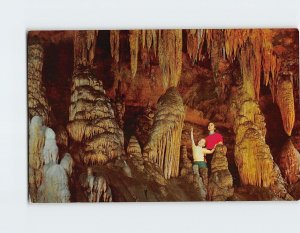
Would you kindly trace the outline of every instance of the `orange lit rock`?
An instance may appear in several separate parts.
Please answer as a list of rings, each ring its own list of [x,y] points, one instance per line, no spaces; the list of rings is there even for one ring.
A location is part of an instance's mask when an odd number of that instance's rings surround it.
[[[279,107],[281,113],[284,129],[287,134],[287,135],[291,136],[295,121],[295,111],[294,102],[293,89],[293,85],[291,81],[285,80],[280,80],[277,89],[276,101]]]
[[[145,146],[143,151],[143,155],[153,162],[157,163],[162,170],[163,170],[164,176],[167,180],[171,177],[177,177],[179,174],[180,146],[181,136],[185,111],[182,99],[176,88],[169,88],[164,95],[161,96],[158,102],[157,107],[157,111],[155,115],[153,127],[151,131],[149,140]]]
[[[208,200],[215,201],[224,201],[226,200],[233,195],[234,190],[233,187],[233,181],[232,176],[229,171],[228,168],[228,164],[226,156],[227,150],[226,146],[224,145],[218,145],[216,148],[215,152],[214,152],[211,164],[211,175],[209,179],[207,194],[208,196]]]
[[[292,184],[296,183],[299,179],[300,172],[299,169],[299,162],[300,155],[299,153],[294,146],[291,140],[289,138],[282,148],[280,154],[278,158],[278,165],[280,169],[284,179],[290,184]]]

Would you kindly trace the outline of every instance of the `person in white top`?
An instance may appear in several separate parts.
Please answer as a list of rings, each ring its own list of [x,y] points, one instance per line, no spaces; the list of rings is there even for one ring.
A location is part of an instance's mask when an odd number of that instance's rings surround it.
[[[209,150],[205,148],[205,145],[206,141],[203,137],[198,143],[198,145],[195,144],[193,133],[193,128],[191,128],[191,138],[192,144],[193,160],[193,170],[194,174],[199,175],[199,170],[200,172],[200,174],[203,180],[204,185],[207,187],[208,181],[208,172],[207,165],[205,157],[206,154],[211,154],[213,153],[215,149]]]

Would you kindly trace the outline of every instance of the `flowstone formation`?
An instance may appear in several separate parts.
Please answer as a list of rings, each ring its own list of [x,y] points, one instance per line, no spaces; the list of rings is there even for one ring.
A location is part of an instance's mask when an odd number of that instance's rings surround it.
[[[234,129],[236,136],[236,142],[234,155],[235,157],[235,162],[238,168],[241,184],[245,186],[250,185],[261,187],[270,188],[278,197],[289,200],[292,199],[287,192],[285,183],[281,175],[277,165],[273,160],[269,147],[265,141],[266,130],[264,117],[261,112],[257,103],[247,92],[248,87],[243,86],[239,91],[231,105],[231,110],[235,118]]]
[[[77,142],[81,142],[83,146],[79,152],[79,156],[85,164],[104,164],[110,160],[121,155],[123,150],[124,140],[123,132],[119,127],[115,119],[114,113],[109,99],[106,95],[102,85],[102,82],[97,80],[94,74],[87,68],[79,68],[74,71],[73,78],[72,92],[70,109],[69,110],[69,123],[67,127],[69,133],[72,139]]]
[[[209,179],[208,190],[207,192],[208,196],[208,200],[213,201],[224,201],[231,197],[233,194],[234,190],[233,185],[233,181],[232,176],[229,171],[228,166],[227,158],[226,157],[227,149],[225,145],[217,145],[217,146],[213,155],[212,161],[211,164],[211,175]]]
[[[49,124],[49,114],[50,108],[47,101],[45,94],[45,88],[42,82],[42,73],[44,54],[44,50],[41,44],[35,41],[31,41],[28,47],[28,101],[29,119],[35,116],[41,116],[45,125]]]
[[[282,174],[284,179],[285,179],[288,184],[294,184],[299,180],[300,172],[299,166],[300,162],[300,155],[299,153],[294,146],[291,140],[292,139],[288,139],[282,148],[280,154],[278,158],[278,165]]]
[[[176,88],[172,87],[167,90],[165,94],[161,96],[158,102],[157,107],[157,111],[155,115],[153,127],[148,142],[145,146],[143,151],[143,155],[153,162],[157,163],[162,170],[163,170],[164,176],[167,180],[171,177],[177,177],[179,174],[180,146],[181,136],[183,125],[185,111],[182,99]]]

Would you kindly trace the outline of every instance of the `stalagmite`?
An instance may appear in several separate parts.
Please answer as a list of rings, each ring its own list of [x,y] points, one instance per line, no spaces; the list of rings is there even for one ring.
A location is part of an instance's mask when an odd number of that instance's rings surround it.
[[[107,181],[103,176],[95,175],[93,173],[92,168],[88,167],[87,169],[87,173],[84,173],[80,175],[80,183],[89,202],[112,202],[112,195],[110,187]]]
[[[56,137],[55,133],[52,129],[47,127],[45,131],[45,142],[44,147],[42,152],[43,160],[44,164],[47,164],[51,162],[55,162],[55,164],[58,160],[58,148],[56,142]]]
[[[44,53],[43,48],[38,42],[31,42],[28,47],[28,99],[29,119],[35,116],[39,116],[42,117],[44,124],[47,125],[49,124],[49,114],[50,108],[46,99],[45,94],[45,89],[42,82],[42,73]]]
[[[136,156],[134,157],[138,156],[141,157],[142,155],[141,147],[140,146],[138,141],[135,136],[132,136],[129,141],[127,149],[127,154],[131,156]]]
[[[47,203],[49,203],[70,202],[70,193],[68,183],[68,177],[66,172],[63,167],[58,164],[54,164],[48,168],[45,173],[45,177],[43,183],[40,187],[38,193],[38,202]]]
[[[279,170],[272,157],[269,146],[266,144],[265,140],[266,130],[264,117],[260,110],[257,101],[253,100],[253,95],[243,91],[248,89],[241,87],[237,93],[231,105],[231,111],[235,120],[233,129],[236,135],[236,142],[234,155],[236,164],[239,172],[241,183],[243,185],[252,185],[260,187],[270,188],[279,197],[290,201],[290,196],[287,192]],[[244,80],[247,77],[243,77]]]
[[[188,158],[187,153],[187,147],[184,145],[183,144],[180,148],[180,176],[185,176],[191,174],[192,174],[193,169],[192,168],[192,163],[190,159]]]
[[[74,71],[73,78],[73,82],[71,99],[71,103],[69,111],[69,123],[67,127],[69,134],[73,140],[80,142],[84,145],[81,151],[79,151],[79,156],[85,164],[91,164],[96,163],[103,164],[109,160],[117,157],[121,155],[123,149],[124,141],[123,131],[119,127],[115,119],[114,113],[109,99],[105,94],[101,81],[97,80],[94,74],[87,68],[79,68]]]
[[[209,179],[208,189],[207,192],[208,196],[208,200],[215,201],[224,201],[226,200],[233,195],[234,190],[233,187],[233,181],[232,176],[229,171],[228,168],[228,164],[226,156],[227,150],[226,146],[224,145],[217,145],[217,146],[213,155],[212,161],[211,164],[211,175]]]
[[[298,158],[299,160],[300,155],[296,148],[294,146],[291,140],[292,139],[288,139],[282,148],[280,154],[278,158],[278,165],[283,176],[287,183],[292,184],[296,183],[299,179],[300,172],[299,167],[299,163]]]
[[[42,152],[44,144],[44,135],[42,123],[42,118],[38,116],[34,116],[36,117],[33,117],[30,123],[29,130],[29,173],[28,177],[29,181],[29,192],[32,203],[37,201],[37,192],[39,187],[42,182],[43,174],[43,165]]]
[[[185,111],[182,99],[176,88],[173,87],[168,89],[164,95],[162,95],[158,101],[157,107],[157,111],[155,115],[154,124],[148,141],[144,148],[143,153],[144,156],[149,158],[150,161],[157,163],[162,170],[166,179],[168,179],[171,177],[177,177],[179,174],[180,146],[182,127],[183,129],[183,122],[185,114]]]
[[[77,65],[89,66],[93,64],[93,62],[95,55],[96,44],[97,42],[98,31],[94,30],[91,30],[87,31],[75,31],[74,36],[74,67],[79,66]]]
[[[110,33],[110,43],[111,55],[114,59],[114,60],[117,64],[119,61],[119,45],[120,41],[119,34],[120,32],[117,30],[111,30]]]
[[[287,80],[280,80],[277,88],[276,101],[279,107],[281,113],[284,129],[287,134],[287,135],[291,136],[295,121],[295,110],[294,103],[293,88],[293,84],[291,81]]]

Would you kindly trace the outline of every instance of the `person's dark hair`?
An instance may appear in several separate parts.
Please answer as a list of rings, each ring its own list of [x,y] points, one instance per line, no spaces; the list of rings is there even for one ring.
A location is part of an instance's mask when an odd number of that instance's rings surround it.
[[[216,131],[217,130],[216,127],[215,123],[212,121],[210,121],[207,126],[208,128],[209,124],[213,123],[211,124],[214,124],[214,130]]]

